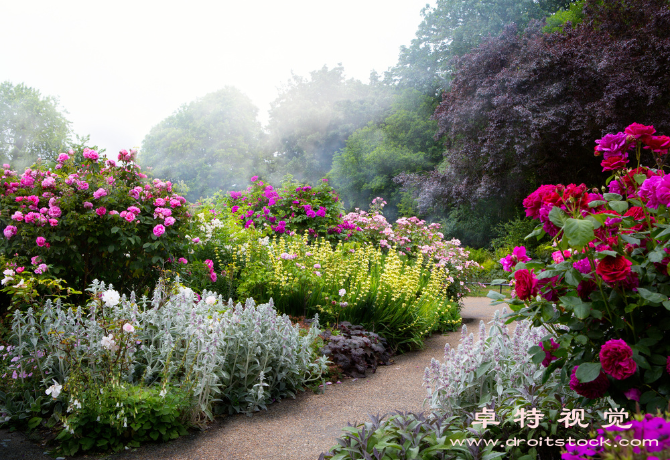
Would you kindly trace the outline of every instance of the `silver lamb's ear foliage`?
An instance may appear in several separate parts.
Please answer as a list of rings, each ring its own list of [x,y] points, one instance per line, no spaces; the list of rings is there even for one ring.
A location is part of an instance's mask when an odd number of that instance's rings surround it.
[[[251,412],[265,408],[270,401],[293,396],[308,383],[319,380],[327,367],[327,359],[314,357],[311,347],[320,332],[317,318],[306,336],[301,337],[299,327],[293,325],[286,315],[278,315],[272,304],[256,305],[252,299],[247,299],[246,308],[229,300],[226,309],[173,292],[157,286],[150,301],[143,295],[140,308],[134,301],[134,293],[114,306],[104,306],[96,296],[104,291],[105,285],[96,281],[88,290],[96,295],[89,305],[89,315],[83,316],[81,308],[64,311],[60,302],[46,301],[41,319],[37,321],[32,309],[14,314],[12,329],[22,356],[28,357],[38,351],[37,363],[46,372],[42,382],[46,391],[53,378],[64,383],[76,370],[84,368],[94,382],[106,385],[115,376],[131,384],[166,385],[184,388],[191,392],[198,410],[194,411],[194,423],[213,417],[215,403],[221,404],[226,412]],[[102,365],[115,346],[125,349],[111,372]],[[133,325],[133,332],[116,331],[109,336],[107,325],[126,323]],[[65,351],[63,344],[69,341],[78,345]]]
[[[468,334],[464,324],[459,345],[455,350],[445,345],[444,362],[432,361],[425,371],[424,384],[428,391],[426,402],[434,409],[441,410],[448,414],[453,414],[456,409],[469,408],[477,408],[480,402],[489,398],[493,403],[512,394],[523,397],[524,385],[545,385],[557,392],[565,390],[560,381],[559,371],[554,372],[546,383],[542,384],[543,367],[532,362],[528,349],[538,344],[548,332],[543,328],[535,328],[530,321],[517,322],[513,334],[508,334],[508,328],[502,320],[502,316],[498,310],[491,321],[488,336],[481,340],[486,333],[486,326],[480,322],[480,340],[475,341],[473,334]]]

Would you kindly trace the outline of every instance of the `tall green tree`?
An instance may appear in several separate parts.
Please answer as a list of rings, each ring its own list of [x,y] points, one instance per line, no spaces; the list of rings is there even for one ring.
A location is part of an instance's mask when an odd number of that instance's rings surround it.
[[[346,142],[346,146],[335,155],[332,169],[328,176],[343,198],[347,209],[358,208],[366,209],[373,198],[379,196],[385,199],[389,205],[385,209],[386,218],[394,219],[400,214],[411,212],[411,200],[408,194],[402,194],[401,186],[392,179],[401,173],[414,173],[431,170],[442,160],[442,143],[435,140],[434,136],[437,130],[437,122],[430,118],[437,104],[435,99],[421,94],[418,90],[408,89],[400,91],[395,95],[389,115],[380,123],[371,123],[355,132]]]
[[[2,162],[11,164],[13,168],[20,170],[34,163],[39,158],[50,160],[55,159],[59,152],[66,151],[71,140],[70,122],[65,117],[66,110],[59,109],[59,103],[57,98],[50,96],[42,96],[38,90],[22,84],[13,85],[9,80],[0,84],[0,158]]]
[[[256,174],[262,147],[263,137],[261,126],[257,118],[258,110],[248,97],[233,87],[226,87],[181,107],[173,114],[154,127],[144,139],[138,160],[143,167],[149,167],[156,176],[177,182],[182,180],[190,190],[185,197],[192,201],[208,196],[219,190],[231,190],[248,183],[249,176]]]
[[[279,96],[271,105],[269,126],[270,144],[273,155],[269,160],[272,166],[273,182],[278,182],[283,175],[290,174],[299,180],[312,183],[324,177],[332,167],[333,154],[345,146],[345,141],[355,130],[364,126],[370,121],[380,119],[390,105],[390,89],[376,81],[374,74],[369,85],[354,79],[346,79],[342,65],[329,70],[325,65],[322,69],[310,73],[309,77],[293,76],[281,90]]]
[[[456,56],[461,56],[477,46],[489,35],[497,36],[507,24],[515,23],[520,31],[533,19],[541,19],[561,9],[569,6],[572,0],[438,0],[434,6],[427,5],[421,12],[423,19],[410,46],[401,48],[398,64],[385,77],[403,86],[415,88],[427,94],[437,95],[447,88],[451,72],[451,59]]]

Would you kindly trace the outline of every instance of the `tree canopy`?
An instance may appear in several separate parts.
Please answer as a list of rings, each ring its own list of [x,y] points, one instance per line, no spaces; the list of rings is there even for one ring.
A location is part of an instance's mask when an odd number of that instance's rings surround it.
[[[389,203],[384,212],[387,218],[395,220],[400,205],[400,211],[410,211],[411,201],[408,196],[403,195],[398,184],[393,181],[394,177],[403,172],[430,171],[442,158],[442,145],[433,138],[438,124],[430,118],[436,104],[434,98],[428,97],[413,89],[407,89],[396,94],[389,115],[381,122],[371,123],[355,132],[347,139],[345,148],[336,154],[333,161],[333,167],[329,175],[348,208],[367,208],[372,199],[378,196],[382,197]]]
[[[66,151],[71,140],[70,122],[65,117],[66,111],[59,109],[59,103],[57,98],[49,96],[42,96],[39,91],[23,84],[14,85],[7,81],[0,84],[0,158],[2,163],[10,163],[14,169],[21,170],[35,162],[39,158],[52,161],[61,151]]]
[[[533,19],[540,19],[570,5],[570,0],[438,0],[434,6],[427,5],[421,12],[423,19],[409,47],[402,46],[397,65],[387,74],[388,78],[402,86],[413,87],[427,94],[437,95],[443,90],[447,89],[451,71],[450,59],[465,54],[477,46],[487,37],[499,34],[506,25],[513,23],[521,30]]]
[[[272,181],[278,183],[284,174],[290,174],[303,181],[313,183],[326,175],[332,167],[333,154],[345,146],[345,141],[355,130],[364,126],[371,121],[380,119],[389,107],[391,94],[390,89],[372,79],[371,84],[365,84],[357,80],[345,78],[343,66],[338,66],[329,70],[325,65],[322,69],[311,72],[308,78],[294,75],[280,91],[278,98],[271,104],[269,125],[270,149],[275,154],[270,158],[271,164]]]
[[[596,184],[602,180],[599,163],[593,156],[594,141],[606,132],[617,132],[633,122],[653,124],[659,132],[670,132],[670,8],[664,0],[641,0],[629,3],[587,0],[584,12],[584,22],[572,29],[568,24],[561,33],[542,34],[542,24],[534,21],[522,35],[515,26],[509,26],[500,36],[488,40],[471,53],[458,59],[451,88],[435,112],[440,134],[445,140],[446,168],[424,175],[406,175],[401,178],[406,185],[417,187],[420,207],[426,210],[439,203],[472,204],[482,200],[494,200],[514,212],[514,208],[529,190],[543,183],[570,182]]]
[[[182,181],[190,188],[186,198],[193,201],[213,194],[219,190],[231,190],[247,183],[249,177],[256,173],[261,151],[263,134],[257,116],[258,110],[248,97],[233,87],[226,87],[183,106],[153,128],[143,141],[139,159],[141,165],[150,167],[157,176],[175,181]]]

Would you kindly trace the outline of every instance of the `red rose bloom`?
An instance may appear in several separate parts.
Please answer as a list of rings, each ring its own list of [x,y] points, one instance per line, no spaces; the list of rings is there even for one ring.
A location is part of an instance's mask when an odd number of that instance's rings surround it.
[[[604,281],[608,283],[614,283],[626,279],[631,271],[632,262],[620,255],[615,256],[617,257],[607,256],[599,262],[596,268],[596,273],[601,276]]]
[[[648,126],[637,123],[633,123],[624,130],[625,134],[630,135],[641,141],[645,142],[651,139],[653,134],[656,132],[655,128],[652,126]]]
[[[628,163],[628,159],[621,156],[612,156],[606,159],[601,162],[601,166],[603,167],[603,171],[616,170],[623,169],[626,165]]]
[[[604,371],[618,380],[626,379],[635,373],[637,366],[635,362],[632,358],[632,350],[628,344],[622,339],[608,340],[602,347],[599,354],[601,365]]]
[[[515,288],[517,296],[520,300],[528,300],[537,295],[539,289],[538,286],[538,281],[534,274],[527,269],[520,269],[513,274],[516,281]]]
[[[606,376],[602,370],[597,378],[591,382],[581,383],[576,376],[576,372],[579,366],[575,366],[572,371],[570,381],[570,388],[580,395],[590,399],[597,399],[603,397],[609,387],[610,383]]]

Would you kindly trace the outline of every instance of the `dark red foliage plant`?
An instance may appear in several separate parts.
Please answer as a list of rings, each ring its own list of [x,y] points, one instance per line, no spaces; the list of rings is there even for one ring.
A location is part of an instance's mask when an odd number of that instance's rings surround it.
[[[443,200],[455,204],[474,203],[484,198],[517,203],[530,191],[545,183],[601,183],[603,176],[598,164],[592,161],[593,140],[606,132],[618,132],[634,121],[645,124],[654,124],[659,132],[670,132],[670,7],[665,0],[598,1],[586,0],[584,22],[574,27],[568,24],[562,32],[544,34],[540,22],[531,23],[521,35],[512,24],[498,36],[487,40],[472,52],[455,60],[456,70],[450,91],[445,94],[434,115],[440,125],[438,135],[445,139],[445,167],[423,175],[404,175],[396,179],[417,191],[420,205],[425,211]]]

